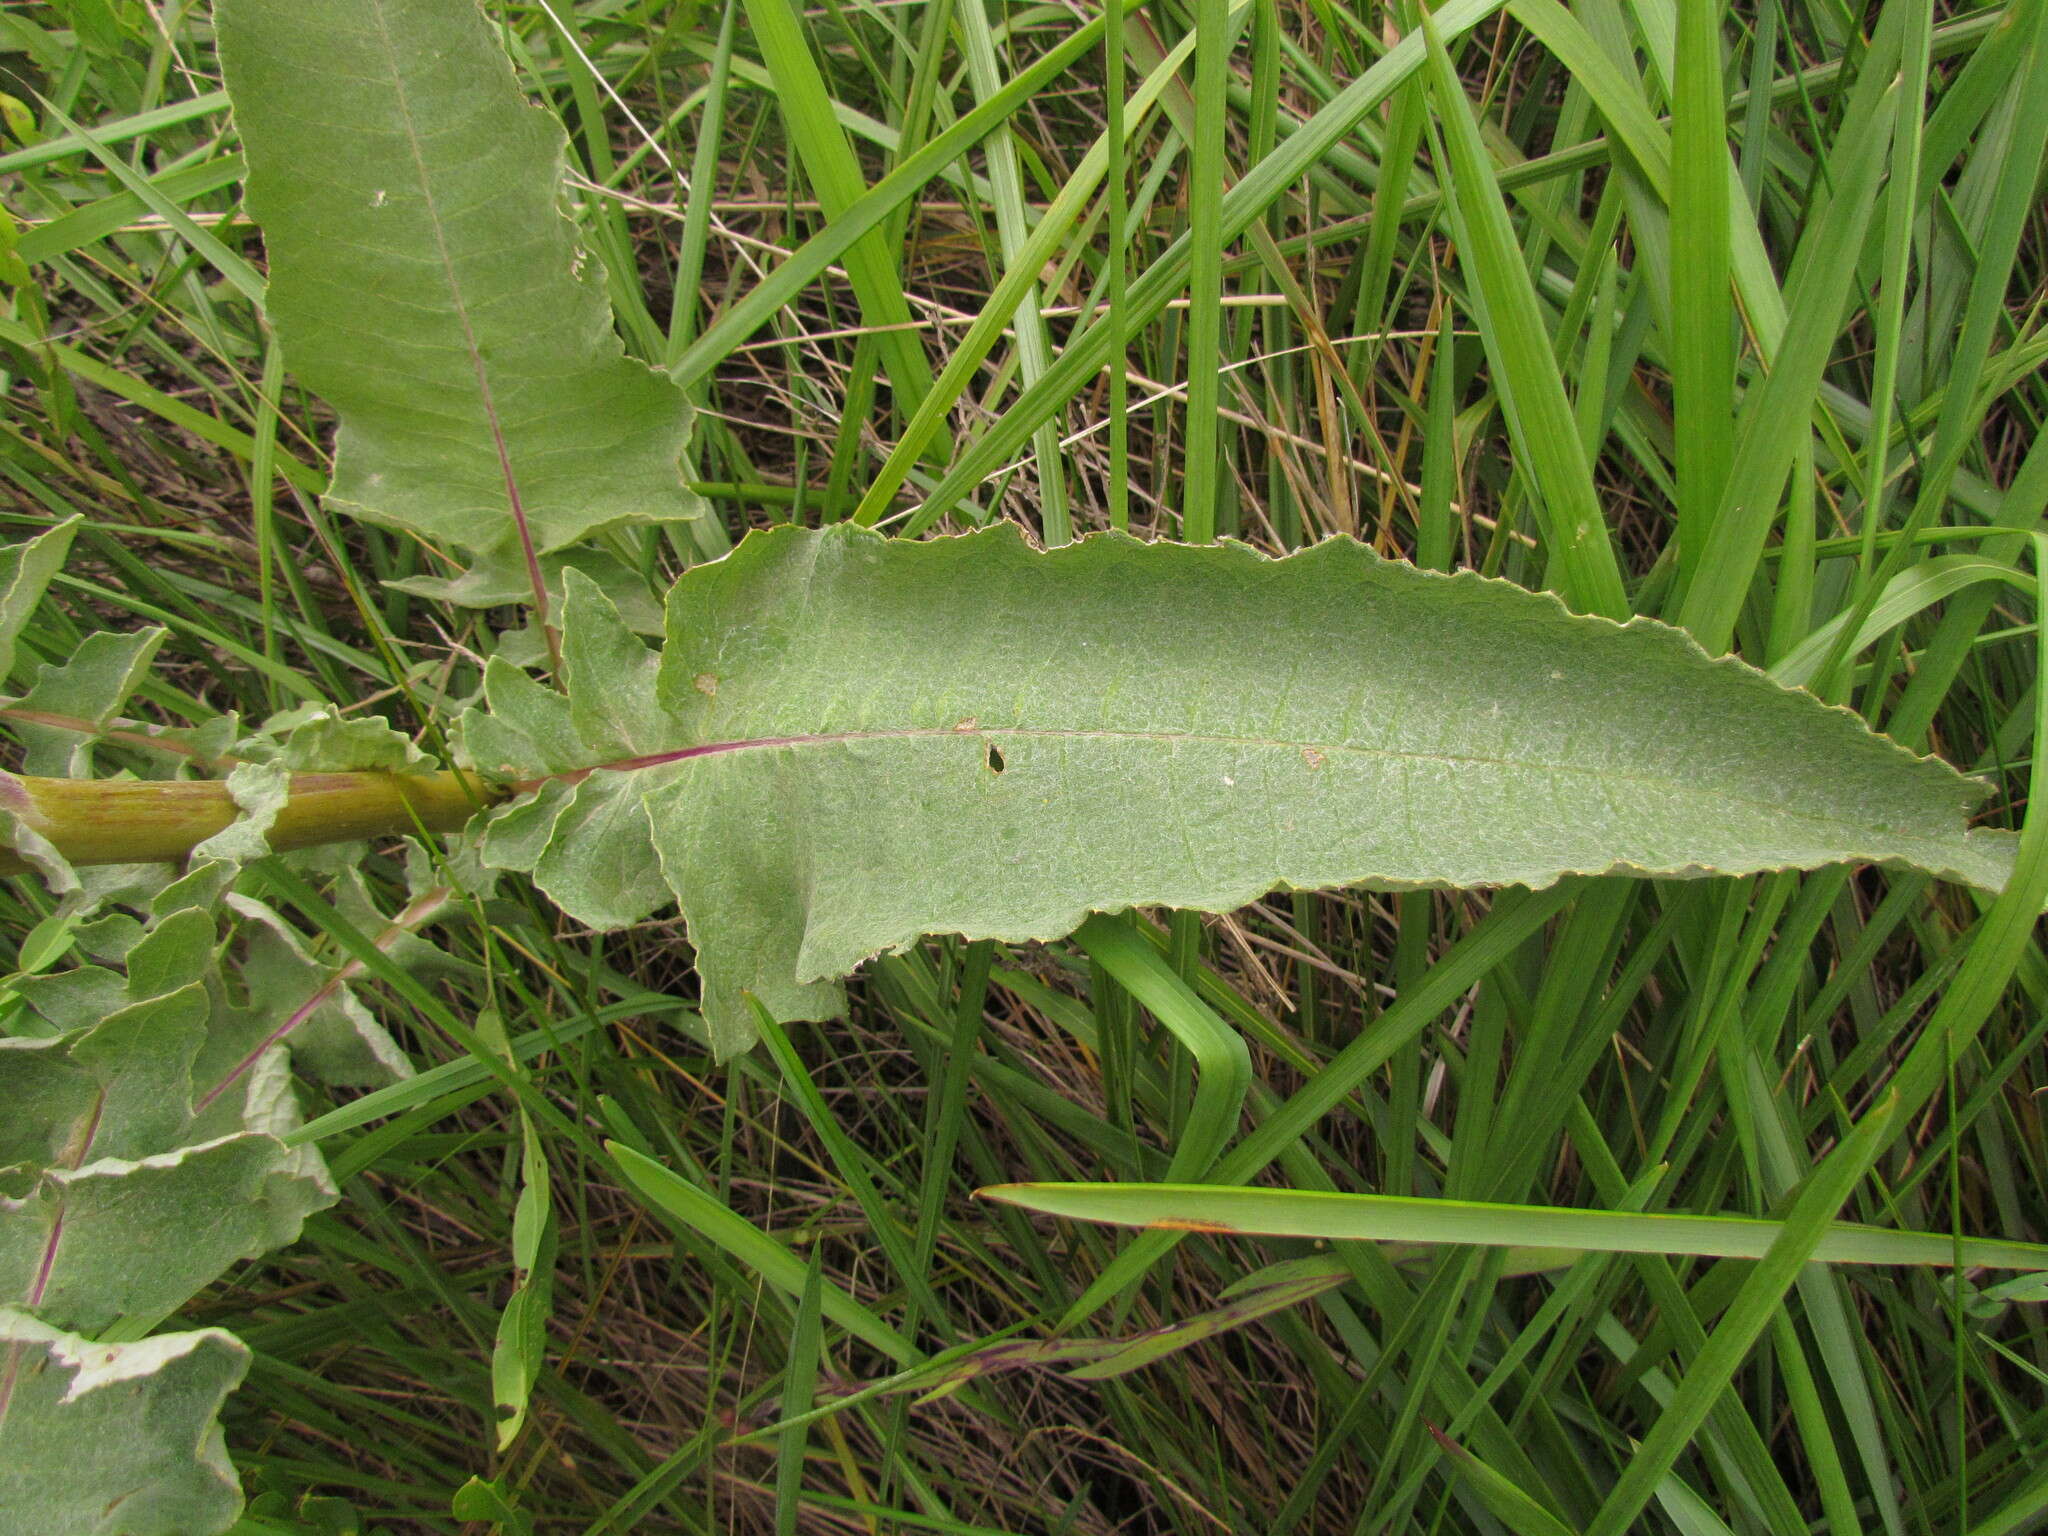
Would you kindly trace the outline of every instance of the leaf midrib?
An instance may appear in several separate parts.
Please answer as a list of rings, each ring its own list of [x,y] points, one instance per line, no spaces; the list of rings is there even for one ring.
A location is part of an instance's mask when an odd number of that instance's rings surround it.
[[[741,751],[835,745],[861,741],[1004,738],[1009,739],[1149,741],[1177,745],[1182,743],[1336,754],[1433,764],[1519,768],[1636,788],[1658,788],[1771,812],[1773,816],[1846,829],[1867,836],[1873,833],[1918,839],[1926,834],[1906,827],[1861,821],[1786,805],[1782,800],[1737,794],[1720,787],[1704,787],[1672,777],[1603,770],[1581,765],[1469,753],[1411,751],[1321,740],[1257,737],[1221,733],[976,725],[969,727],[913,727],[754,738],[707,743],[603,763],[515,783],[513,789],[523,792],[553,778],[573,784],[597,772],[633,772],[667,766],[701,757]]]

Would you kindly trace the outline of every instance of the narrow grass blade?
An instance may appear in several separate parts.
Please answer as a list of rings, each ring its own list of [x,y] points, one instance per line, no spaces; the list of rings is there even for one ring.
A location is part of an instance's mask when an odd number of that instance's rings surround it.
[[[828,218],[836,218],[854,205],[867,189],[859,165],[834,114],[830,95],[805,37],[801,17],[788,0],[746,0],[754,38],[776,85],[776,99],[798,156]],[[913,409],[931,388],[930,370],[915,331],[908,329],[913,316],[903,290],[896,254],[870,233],[855,241],[845,252],[845,264],[867,325],[875,328],[886,368],[906,410]]]
[[[1634,1527],[1645,1505],[1724,1393],[1731,1378],[1781,1306],[1784,1297],[1827,1236],[1832,1217],[1867,1174],[1894,1128],[1898,1104],[1895,1097],[1867,1115],[1816,1171],[1793,1204],[1781,1228],[1698,1354],[1693,1358],[1673,1400],[1648,1433],[1636,1455],[1630,1458],[1585,1536],[1618,1536]]]
[[[1544,525],[1546,552],[1568,601],[1581,610],[1619,619],[1629,614],[1629,601],[1555,357],[1555,352],[1471,108],[1431,17],[1423,10],[1420,24],[1429,44],[1427,71],[1449,164],[1445,182],[1476,314],[1521,468],[1531,481],[1538,516]]]
[[[657,1210],[719,1246],[789,1298],[801,1298],[807,1283],[809,1269],[781,1241],[763,1232],[688,1180],[643,1154],[614,1140],[603,1143],[628,1183]],[[841,1288],[821,1281],[819,1305],[823,1315],[898,1363],[909,1367],[921,1359],[913,1346]]]
[[[1186,1135],[1174,1150],[1170,1179],[1197,1180],[1212,1165],[1237,1128],[1252,1074],[1250,1056],[1242,1036],[1222,1021],[1152,947],[1137,936],[1125,922],[1098,916],[1087,921],[1074,935],[1075,941],[1179,1040],[1197,1064],[1197,1086]]]
[[[1673,170],[1671,190],[1672,328],[1669,351],[1677,492],[1677,538],[1681,586],[1689,582],[1703,554],[1732,456],[1736,324],[1730,279],[1730,181],[1727,174],[1726,115],[1719,6],[1681,5],[1679,15],[1673,110]]]
[[[1836,194],[1827,211],[1802,239],[1785,298],[1790,321],[1765,381],[1745,396],[1727,481],[1697,565],[1698,577],[1686,590],[1680,620],[1711,654],[1728,650],[1770,529],[1778,519],[1782,492],[1801,444],[1812,431],[1812,400],[1832,352],[1888,154],[1895,96],[1889,96],[1871,134],[1840,144],[1829,170]]]
[[[1030,237],[1031,213],[1026,205],[1016,146],[1006,124],[984,143],[1004,265],[1015,265]],[[1034,434],[1041,532],[1047,545],[1065,544],[1073,537],[1067,486],[1067,465],[1055,423],[1043,423]],[[969,76],[978,99],[986,100],[1000,89],[1001,82],[994,39],[983,0],[965,0],[958,12],[960,33],[965,44]],[[1051,345],[1041,313],[1036,283],[1025,287],[1013,316],[1020,378],[1027,386],[1041,377],[1050,363]]]
[[[1194,20],[1196,41],[1193,80],[1195,120],[1191,137],[1188,188],[1190,267],[1187,341],[1188,385],[1180,535],[1189,542],[1206,543],[1215,537],[1217,524],[1220,374],[1212,363],[1220,354],[1223,244],[1221,202],[1224,191],[1224,153],[1229,57],[1233,34],[1227,0],[1196,0]]]
[[[822,1250],[814,1248],[799,1297],[784,1373],[780,1408],[783,1417],[792,1418],[808,1413],[813,1403],[823,1344],[821,1321],[823,1289]],[[796,1536],[800,1522],[805,1455],[809,1436],[804,1428],[783,1429],[776,1444],[775,1525],[777,1536]]]
[[[1015,1184],[983,1189],[982,1196],[1065,1217],[1168,1229],[1345,1241],[1436,1243],[1762,1259],[1785,1232],[1786,1222],[1753,1218],[1629,1212],[1202,1185],[1102,1184]],[[2048,1270],[2048,1245],[1981,1239],[1954,1240],[1949,1234],[1900,1232],[1836,1222],[1820,1233],[1810,1255],[1815,1262]]]
[[[1421,65],[1424,52],[1420,34],[1410,33],[1299,128],[1225,193],[1220,210],[1219,239],[1234,240],[1290,185],[1304,175]],[[1036,386],[1026,390],[981,438],[959,455],[904,532],[928,528],[1019,449],[1037,425],[1093,379],[1109,360],[1110,327],[1099,323],[1072,338],[1056,364]],[[1186,285],[1192,245],[1185,235],[1159,257],[1130,291],[1123,322],[1127,334],[1151,323]],[[1452,0],[1433,20],[1446,39],[1471,28],[1498,9],[1504,0]]]
[[[891,217],[925,185],[960,158],[1100,41],[1103,23],[1097,19],[1024,68],[848,205],[698,336],[671,364],[671,376],[686,387],[700,383],[727,354]],[[1037,270],[1021,255],[1004,279],[1015,283],[1015,296],[999,286],[987,307],[994,310],[1000,297],[1014,300],[994,322],[997,335]],[[1038,228],[1062,226],[1054,211],[1047,211]]]

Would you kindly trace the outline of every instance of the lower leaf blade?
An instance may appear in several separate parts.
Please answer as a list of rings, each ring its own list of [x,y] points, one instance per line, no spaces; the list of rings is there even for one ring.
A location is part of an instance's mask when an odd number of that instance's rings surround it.
[[[239,1481],[227,1459],[217,1412],[248,1369],[249,1353],[233,1336],[217,1329],[161,1335],[134,1343],[102,1344],[52,1328],[16,1310],[0,1308],[0,1523],[20,1532],[119,1532],[123,1536],[213,1536],[233,1524],[243,1506]]]

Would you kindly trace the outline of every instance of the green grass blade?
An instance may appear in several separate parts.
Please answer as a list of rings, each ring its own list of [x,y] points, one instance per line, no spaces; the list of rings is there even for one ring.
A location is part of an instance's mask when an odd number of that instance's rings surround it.
[[[1691,1364],[1673,1399],[1626,1466],[1585,1536],[1617,1536],[1633,1527],[1649,1499],[1719,1399],[1750,1348],[1776,1315],[1785,1295],[1828,1232],[1830,1219],[1864,1178],[1895,1127],[1897,1102],[1892,1100],[1872,1111],[1821,1165],[1792,1206],[1780,1230]]]
[[[835,115],[831,98],[805,36],[801,16],[788,0],[747,0],[747,12],[763,61],[774,80],[777,103],[801,163],[829,219],[843,215],[868,190],[858,164]],[[886,368],[906,410],[913,409],[931,389],[931,373],[916,332],[910,329],[912,314],[902,286],[896,253],[871,232],[855,240],[844,253],[845,266],[859,301],[865,324],[876,329]]]
[[[978,1191],[982,1196],[1065,1217],[1145,1227],[1342,1241],[1472,1244],[1582,1252],[1615,1252],[1762,1259],[1785,1233],[1787,1222],[1739,1217],[1645,1213],[1172,1183],[1157,1184],[1003,1185]],[[1823,1263],[1995,1267],[2048,1271],[2048,1245],[1965,1238],[1959,1248],[1949,1234],[1897,1232],[1836,1222],[1815,1238],[1810,1258]]]
[[[1836,194],[1827,211],[1802,239],[1786,291],[1787,328],[1764,382],[1747,393],[1738,422],[1733,461],[1697,567],[1698,577],[1686,590],[1679,619],[1711,654],[1728,650],[1769,531],[1778,519],[1783,490],[1799,450],[1812,430],[1811,402],[1833,349],[1887,158],[1897,96],[1888,94],[1870,133],[1842,142],[1829,169]]]
[[[1446,183],[1463,262],[1471,274],[1469,293],[1522,471],[1530,477],[1549,559],[1567,600],[1580,610],[1620,619],[1630,611],[1618,564],[1555,357],[1554,348],[1470,106],[1433,20],[1423,11],[1420,24],[1429,44],[1427,71],[1448,161]]]
[[[1031,213],[1027,207],[1016,148],[1006,124],[984,142],[1004,265],[1016,265],[1030,238]],[[1053,547],[1070,541],[1073,529],[1068,507],[1066,459],[1055,423],[1046,422],[1034,432],[1034,452],[1037,468],[1040,528],[1045,542]],[[982,0],[965,0],[958,13],[971,81],[978,98],[984,101],[999,92],[1001,83],[995,44]],[[1019,375],[1026,387],[1041,377],[1050,363],[1051,346],[1040,310],[1039,289],[1035,283],[1025,286],[1012,319],[1017,341]]]
[[[1707,5],[1680,6],[1673,104],[1671,209],[1672,327],[1669,351],[1677,492],[1677,538],[1681,587],[1689,584],[1705,551],[1732,457],[1736,322],[1730,280],[1730,219],[1720,8]]]
[[[1221,200],[1219,239],[1234,240],[1293,182],[1306,173],[1420,66],[1424,54],[1420,34],[1410,33],[1240,179]],[[1109,359],[1110,328],[1097,323],[1070,340],[1058,362],[1037,385],[1025,391],[976,443],[961,453],[904,530],[906,534],[928,528],[1021,447],[1035,427],[1100,372]],[[1186,285],[1191,245],[1184,236],[1159,257],[1131,289],[1122,324],[1130,331],[1151,323]],[[1454,0],[1435,16],[1435,26],[1448,39],[1474,26],[1498,9],[1503,0]]]
[[[618,1141],[604,1143],[628,1183],[656,1210],[717,1245],[787,1297],[801,1298],[807,1284],[808,1267],[781,1242],[759,1229],[675,1172]],[[839,1286],[822,1282],[819,1306],[824,1316],[902,1366],[917,1364],[921,1357],[913,1347]]]
[[[1196,41],[1193,80],[1195,120],[1190,142],[1188,201],[1190,264],[1187,342],[1188,386],[1180,535],[1191,543],[1213,541],[1217,528],[1220,374],[1211,361],[1220,355],[1223,246],[1221,203],[1225,187],[1224,141],[1227,106],[1226,88],[1234,32],[1227,0],[1196,0],[1194,22]]]

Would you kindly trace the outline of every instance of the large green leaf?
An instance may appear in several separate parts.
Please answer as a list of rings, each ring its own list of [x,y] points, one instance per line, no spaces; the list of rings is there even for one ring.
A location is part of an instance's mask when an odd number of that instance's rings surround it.
[[[34,1188],[19,1200],[0,1193],[0,1295],[23,1299],[38,1316],[61,1325],[96,1332],[122,1316],[159,1317],[175,1309],[234,1264],[296,1241],[306,1215],[333,1203],[335,1189],[323,1178],[308,1176],[303,1159],[271,1135],[236,1135],[136,1160],[98,1159],[78,1169],[44,1168]],[[279,1075],[276,1087],[289,1094],[289,1083]]]
[[[52,1329],[17,1311],[0,1307],[0,1531],[21,1536],[211,1536],[230,1527],[243,1507],[239,1481],[227,1460],[217,1416],[222,1402],[246,1372],[249,1352],[231,1335],[216,1329],[162,1335],[134,1343],[104,1344]]]
[[[281,1142],[300,1123],[288,1064],[325,976],[274,957],[247,977],[267,998],[234,1007],[217,980],[215,903],[232,870],[203,864],[152,897],[150,924],[124,923],[126,978],[117,997],[96,986],[104,1017],[62,1035],[0,1037],[0,1100],[8,1109],[0,1136],[0,1297],[60,1326],[96,1330],[123,1316],[160,1317],[236,1263],[295,1240],[306,1214],[332,1203],[336,1192],[317,1153]],[[364,1049],[337,1050],[332,1041],[348,1032],[330,1020],[319,1032],[327,1051],[353,1070]],[[381,1080],[390,1075],[353,1072],[350,1080]],[[282,942],[262,931],[258,951]]]
[[[1016,941],[1065,935],[1090,912],[1147,904],[1225,911],[1276,887],[1546,885],[1571,872],[1702,876],[1869,860],[1906,864],[1992,888],[2004,883],[2010,843],[1964,827],[1985,786],[1873,734],[1862,722],[1656,623],[1571,616],[1554,598],[1477,576],[1428,574],[1339,539],[1275,562],[1244,546],[1193,548],[1104,536],[1040,554],[1008,528],[919,543],[844,527],[757,532],[725,560],[689,571],[669,596],[667,646],[656,661],[591,586],[572,579],[565,621],[566,699],[501,664],[486,675],[490,713],[468,717],[466,748],[482,771],[546,783],[498,820],[486,856],[533,874],[569,913],[599,926],[637,921],[675,893],[698,951],[707,1024],[727,1051],[750,1042],[743,990],[783,1017],[823,1017],[839,1007],[838,981],[869,956],[936,932]]]
[[[528,104],[474,0],[222,0],[216,7],[221,56],[250,167],[249,200],[264,229],[270,272],[267,307],[295,373],[341,413],[332,500],[348,510],[485,552],[492,570],[518,563],[514,509],[522,512],[538,551],[562,548],[607,525],[696,515],[701,505],[681,488],[677,461],[689,431],[681,391],[622,351],[605,298],[602,270],[559,209],[565,136],[553,116]]]

